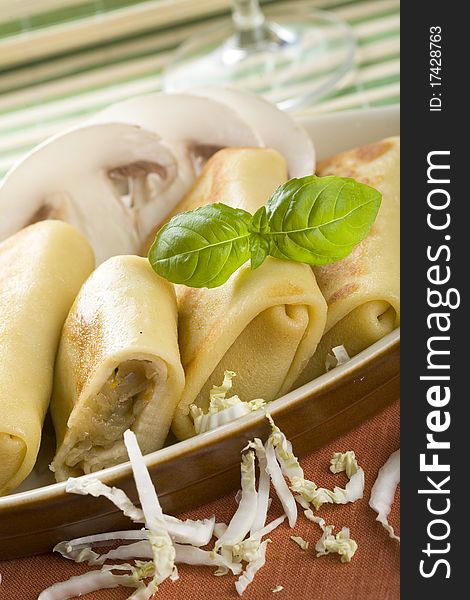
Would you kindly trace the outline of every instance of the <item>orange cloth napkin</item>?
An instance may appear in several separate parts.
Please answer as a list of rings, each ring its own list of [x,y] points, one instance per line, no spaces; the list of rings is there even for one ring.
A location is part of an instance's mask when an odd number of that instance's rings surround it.
[[[359,463],[364,468],[366,479],[365,494],[362,500],[346,505],[323,505],[317,513],[329,524],[337,525],[334,534],[344,526],[350,527],[351,537],[358,542],[358,550],[350,563],[342,564],[337,554],[316,558],[314,547],[321,534],[319,527],[305,518],[301,509],[294,531],[285,523],[269,535],[273,543],[268,545],[266,564],[243,595],[246,600],[257,600],[269,598],[276,600],[397,600],[399,596],[399,546],[375,520],[375,513],[368,506],[370,491],[379,470],[392,452],[399,448],[399,402],[397,401],[352,431],[301,460],[306,477],[323,487],[344,486],[347,480],[344,474],[333,475],[329,471],[329,461],[333,452],[354,450]],[[0,600],[34,600],[43,589],[54,583],[86,571],[88,567],[70,562],[57,555],[49,554],[22,559],[0,562]],[[235,576],[214,577],[213,568],[179,565],[180,578],[177,582],[165,581],[154,598],[168,600],[234,599],[238,597],[234,587]],[[233,492],[223,498],[182,515],[193,519],[207,517],[216,514],[218,521],[228,522],[236,507]],[[131,594],[129,587],[99,591],[82,597],[91,600],[123,600]],[[389,520],[399,535],[399,489]],[[311,543],[306,552],[290,539],[291,535],[300,536]],[[283,513],[279,503],[275,497],[269,515],[269,521]],[[278,594],[271,591],[278,586],[284,586]]]

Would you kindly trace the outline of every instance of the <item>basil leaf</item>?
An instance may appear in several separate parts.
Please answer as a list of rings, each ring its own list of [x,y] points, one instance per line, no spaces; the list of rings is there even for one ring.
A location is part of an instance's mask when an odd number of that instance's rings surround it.
[[[148,256],[152,268],[160,275],[173,283],[184,284],[191,287],[216,287],[226,282],[232,273],[250,258],[250,228],[252,217],[248,212],[221,204],[205,205],[192,211],[176,215],[158,232]]]
[[[260,266],[264,261],[269,254],[270,250],[270,243],[266,238],[259,234],[252,234],[250,238],[250,243],[251,267],[253,271]]]
[[[253,233],[265,234],[269,232],[269,226],[266,209],[266,206],[261,206],[255,213],[252,218],[250,229]]]
[[[367,235],[380,207],[381,195],[377,190],[349,178],[308,176],[300,179],[293,179],[278,188],[268,201],[267,205],[260,207],[252,217],[248,212],[221,204],[208,205],[175,216],[158,233],[149,253],[149,260],[153,268],[158,274],[172,282],[193,287],[216,287],[225,283],[234,272],[250,258],[252,270],[258,268],[268,256],[315,265],[324,265],[344,258]]]
[[[251,268],[254,270],[261,265],[269,254],[270,250],[270,243],[265,234],[269,232],[269,225],[265,206],[261,206],[253,216],[250,227],[252,234],[250,238]]]
[[[349,178],[308,176],[300,179],[293,179],[279,187],[269,200],[266,206],[269,226],[270,254],[275,257],[315,265],[322,265],[337,261],[347,256],[358,243],[367,235],[380,207],[381,194],[373,188]]]

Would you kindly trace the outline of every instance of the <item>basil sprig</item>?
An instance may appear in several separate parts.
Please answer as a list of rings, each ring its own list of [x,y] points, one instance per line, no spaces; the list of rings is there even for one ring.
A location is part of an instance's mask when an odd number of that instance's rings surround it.
[[[366,237],[380,207],[381,195],[376,189],[349,178],[308,176],[300,179],[293,179],[280,186],[264,205],[253,215],[243,210],[222,204],[207,205],[175,216],[159,230],[148,256],[152,268],[161,276],[172,282],[189,286],[213,288],[222,285],[242,265],[250,259],[253,270],[259,267],[268,255],[281,259],[313,265],[323,265],[335,262],[347,256],[358,243]]]

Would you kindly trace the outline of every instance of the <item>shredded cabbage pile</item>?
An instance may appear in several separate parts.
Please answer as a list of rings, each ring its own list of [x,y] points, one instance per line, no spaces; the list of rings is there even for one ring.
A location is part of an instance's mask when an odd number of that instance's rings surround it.
[[[216,576],[222,576],[230,572],[238,576],[235,587],[240,596],[265,564],[267,549],[270,539],[266,537],[287,518],[290,528],[296,527],[298,503],[303,507],[305,516],[320,526],[323,534],[314,547],[318,556],[337,552],[342,563],[350,561],[357,548],[356,542],[351,539],[347,527],[333,536],[333,527],[312,512],[312,505],[316,510],[324,503],[347,503],[363,497],[364,472],[358,465],[353,452],[335,453],[330,461],[330,470],[334,473],[345,472],[349,480],[345,488],[336,487],[332,490],[317,487],[314,482],[307,480],[289,441],[267,413],[272,430],[265,444],[256,437],[242,450],[241,471],[241,488],[236,497],[238,506],[229,523],[216,522],[215,517],[199,520],[182,520],[163,514],[155,489],[133,432],[127,429],[124,437],[141,506],[137,508],[122,490],[106,485],[91,475],[67,480],[66,490],[71,493],[102,496],[108,499],[135,523],[142,523],[144,528],[93,535],[59,543],[54,549],[68,559],[100,568],[55,584],[41,593],[38,600],[63,600],[104,588],[124,586],[136,589],[129,598],[136,600],[148,600],[166,579],[175,580],[179,577],[176,565],[180,563],[214,567]],[[210,418],[247,404],[235,397],[225,399],[235,373],[226,372],[222,386],[212,388],[209,414],[196,414],[201,430],[213,426]],[[286,513],[268,523],[271,483]],[[306,552],[310,543],[299,536],[290,536]],[[117,540],[124,543],[101,554],[99,548]],[[203,549],[214,537],[216,541],[211,550]],[[259,468],[258,479],[256,475],[256,462]],[[271,591],[280,591],[281,585]]]

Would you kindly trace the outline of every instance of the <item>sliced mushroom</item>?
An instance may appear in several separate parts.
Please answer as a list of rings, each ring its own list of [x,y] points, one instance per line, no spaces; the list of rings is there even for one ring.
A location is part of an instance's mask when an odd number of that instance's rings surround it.
[[[229,146],[239,147],[248,146],[264,146],[263,142],[252,126],[231,107],[212,99],[188,94],[172,94],[155,93],[136,97],[112,105],[93,117],[92,122],[101,122],[116,121],[136,124],[158,134],[175,155],[183,177],[187,182],[187,191],[204,164],[217,150]]]
[[[0,241],[37,220],[52,219],[67,221],[85,234],[95,251],[97,264],[116,254],[134,254],[138,252],[153,223],[162,219],[174,207],[150,201],[157,195],[163,199],[163,191],[174,187],[173,197],[178,199],[184,186],[178,175],[178,166],[172,154],[156,134],[134,125],[120,123],[90,124],[50,138],[37,147],[8,173],[0,187]]]
[[[290,177],[301,177],[313,173],[315,168],[315,151],[310,138],[303,128],[288,115],[269,102],[254,94],[234,88],[212,87],[192,91],[184,94],[163,94],[159,93],[142,96],[123,101],[109,107],[94,117],[93,121],[114,120],[136,123],[157,133],[174,148],[174,143],[181,143],[187,150],[184,155],[189,155],[197,173],[215,151],[226,146],[260,146],[271,147],[279,151],[286,159]]]
[[[91,123],[118,122],[131,123],[151,131],[158,135],[174,156],[178,166],[178,176],[176,181],[164,189],[160,185],[155,185],[152,177],[147,177],[145,194],[146,204],[141,210],[140,219],[147,230],[147,242],[170,211],[162,211],[156,216],[156,206],[175,206],[188,191],[204,165],[211,156],[220,149],[229,146],[237,147],[241,146],[258,147],[263,145],[262,141],[252,128],[232,109],[214,100],[188,94],[172,94],[154,93],[128,99],[110,106],[91,118]],[[144,249],[148,243],[143,243]]]
[[[191,93],[216,100],[233,109],[261,138],[264,146],[273,148],[280,152],[286,160],[290,177],[302,177],[314,173],[315,167],[315,151],[311,140],[305,130],[286,113],[261,97],[235,88],[213,87],[193,90]]]

